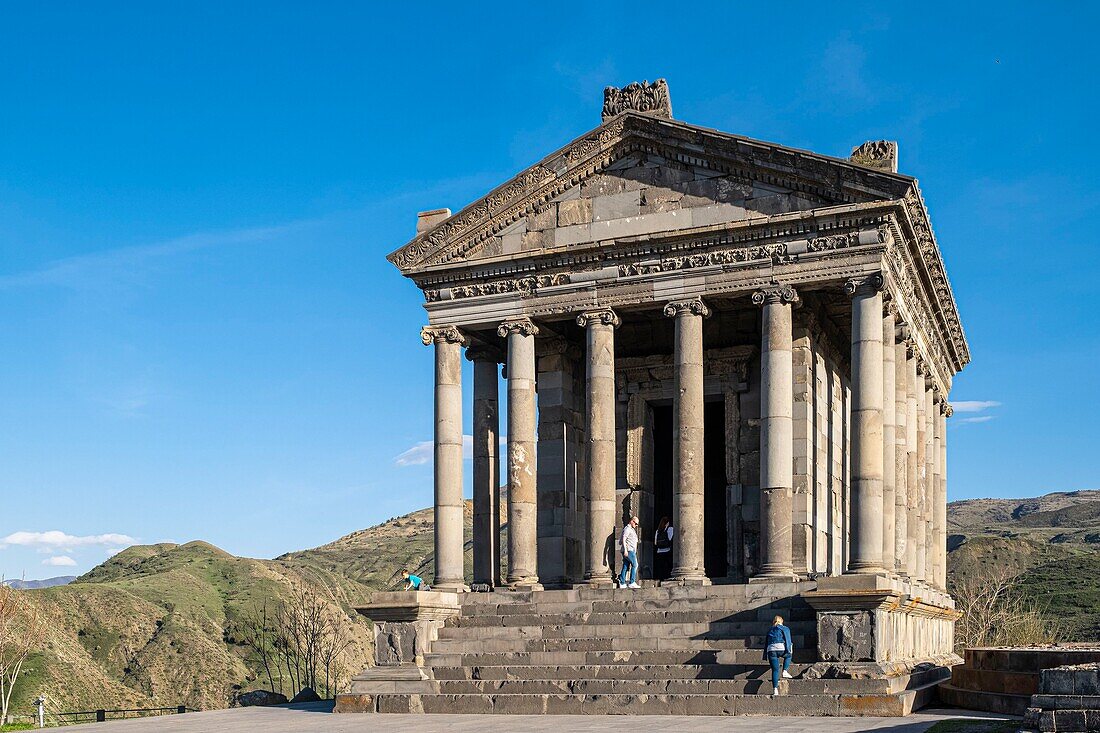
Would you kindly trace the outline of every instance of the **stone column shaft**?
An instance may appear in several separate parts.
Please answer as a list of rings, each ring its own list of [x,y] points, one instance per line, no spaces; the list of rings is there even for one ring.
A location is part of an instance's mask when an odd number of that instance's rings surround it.
[[[435,344],[435,418],[434,441],[434,514],[435,576],[433,586],[442,590],[461,591],[465,589],[464,574],[463,502],[462,391],[461,383],[463,335],[456,327],[424,327],[421,334],[424,344]]]
[[[612,585],[615,566],[616,496],[616,423],[614,330],[621,322],[610,308],[582,313],[578,318],[578,324],[586,329],[586,405],[585,420],[588,449],[586,465],[586,481],[588,496],[587,541],[584,581],[591,585]]]
[[[471,349],[466,354],[474,362],[473,427],[473,582],[494,587],[500,584],[500,579],[499,412],[498,358],[490,355],[483,349]]]
[[[847,573],[885,573],[882,563],[883,537],[883,373],[882,276],[876,275],[847,282],[846,289],[852,297],[852,393],[851,462],[852,480],[851,509],[852,520],[851,551]]]
[[[906,337],[908,329],[903,326],[900,330],[895,346],[895,414],[896,418],[894,467],[895,471],[895,572],[908,576],[907,553],[908,512],[909,500],[908,495],[907,442],[908,420],[907,396],[908,372]]]
[[[896,474],[895,465],[896,443],[896,402],[895,337],[896,325],[891,304],[882,320],[883,352],[883,409],[882,418],[883,478],[882,565],[889,572],[894,572],[896,567],[895,505],[896,499]]]
[[[528,318],[505,321],[498,329],[498,334],[507,339],[508,441],[508,532],[509,566],[507,583],[514,588],[540,588],[537,569],[536,400],[535,377],[536,370],[534,337],[539,330]]]
[[[917,510],[916,541],[916,578],[926,582],[930,576],[927,562],[928,540],[927,534],[928,486],[931,478],[928,472],[929,465],[927,452],[928,442],[927,429],[928,425],[927,404],[927,391],[923,374],[924,367],[923,362],[918,364],[917,381],[915,388],[917,419],[916,467],[917,471],[917,489],[916,506]]]
[[[936,548],[938,560],[937,568],[938,574],[936,579],[938,588],[946,590],[947,554],[946,540],[947,530],[947,420],[953,411],[945,396],[944,401],[938,414],[938,437],[939,443],[937,452],[939,464],[936,501],[936,527],[937,531]]]
[[[702,321],[710,313],[701,299],[668,303],[664,310],[666,316],[675,318],[675,383],[673,436],[675,441],[673,454],[674,524],[676,535],[673,545],[674,565],[671,579],[675,582],[689,584],[707,584],[704,563],[704,414]]]
[[[919,498],[920,494],[920,481],[917,457],[919,426],[917,404],[918,379],[915,346],[910,344],[907,349],[906,368],[906,411],[907,415],[906,436],[907,508],[906,568],[908,576],[916,580],[921,577],[918,570],[919,541],[921,523]]]
[[[936,415],[938,411],[931,382],[926,382],[925,394],[925,492],[924,496],[925,568],[925,581],[932,586],[935,581],[935,559],[936,549],[934,535],[937,460],[935,450],[935,437]]]
[[[753,293],[753,301],[762,307],[760,455],[760,570],[753,579],[758,581],[795,580],[792,561],[793,423],[793,363],[792,304],[798,301],[797,291],[789,287],[773,287]]]

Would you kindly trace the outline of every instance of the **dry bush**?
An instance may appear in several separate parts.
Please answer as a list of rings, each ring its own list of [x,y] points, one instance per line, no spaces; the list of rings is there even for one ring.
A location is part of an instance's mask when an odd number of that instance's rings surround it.
[[[7,722],[13,690],[23,670],[23,665],[30,653],[42,645],[46,631],[45,621],[37,607],[26,602],[25,591],[13,589],[0,582],[0,725]]]
[[[994,646],[1023,646],[1054,643],[1062,632],[1058,625],[1045,617],[1039,604],[1018,592],[1015,585],[1021,573],[1008,567],[998,567],[980,577],[972,575],[954,581],[952,589],[957,608],[963,615],[955,624],[955,645],[957,649]]]

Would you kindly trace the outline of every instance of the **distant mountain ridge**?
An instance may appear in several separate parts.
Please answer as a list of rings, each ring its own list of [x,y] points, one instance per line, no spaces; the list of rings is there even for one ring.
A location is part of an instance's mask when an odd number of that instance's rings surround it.
[[[48,588],[66,585],[76,580],[77,576],[60,576],[39,580],[4,580],[3,584],[12,588],[19,590]]]

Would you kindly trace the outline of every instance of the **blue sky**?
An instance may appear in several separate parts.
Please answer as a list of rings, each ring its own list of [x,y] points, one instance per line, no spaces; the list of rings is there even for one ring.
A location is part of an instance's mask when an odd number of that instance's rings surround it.
[[[842,157],[865,139],[898,139],[902,172],[919,177],[955,290],[975,361],[957,378],[952,400],[973,410],[955,413],[950,431],[950,498],[1032,495],[1100,486],[1095,450],[1100,329],[1096,326],[1100,184],[1097,180],[1095,6],[1033,3],[884,5],[869,4],[695,4],[673,13],[667,4],[623,3],[368,6],[363,3],[8,3],[0,23],[0,561],[0,574],[32,578],[85,571],[128,542],[207,540],[237,554],[265,557],[318,544],[431,502],[431,468],[414,449],[431,438],[432,356],[419,342],[420,297],[383,257],[412,237],[417,210],[460,206],[598,123],[603,85],[667,77],[677,119]]]

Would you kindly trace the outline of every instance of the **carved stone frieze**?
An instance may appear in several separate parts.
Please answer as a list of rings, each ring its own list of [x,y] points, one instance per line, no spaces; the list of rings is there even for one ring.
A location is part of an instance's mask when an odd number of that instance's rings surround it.
[[[753,293],[751,297],[754,304],[760,305],[780,303],[787,304],[795,304],[799,302],[799,296],[797,290],[791,286],[775,285],[777,286],[762,289]]]
[[[421,340],[425,346],[440,342],[463,345],[467,345],[467,338],[457,327],[451,326],[424,326],[421,330]]]
[[[672,112],[669,91],[666,79],[658,79],[651,84],[647,81],[635,82],[621,88],[609,86],[604,89],[604,101],[601,120],[605,121],[628,110],[666,118],[672,118]]]
[[[681,315],[692,315],[706,317],[710,315],[710,310],[700,298],[690,299],[670,302],[664,306],[663,312],[666,317],[674,318]]]
[[[896,142],[883,140],[869,141],[853,149],[849,159],[855,163],[891,173],[896,173],[898,169],[898,146]]]
[[[512,333],[517,333],[526,336],[534,336],[539,333],[539,329],[530,318],[518,318],[506,320],[499,325],[497,329],[498,336],[505,337]]]
[[[590,310],[580,313],[577,317],[577,323],[580,327],[585,328],[591,323],[598,323],[616,328],[621,325],[621,321],[618,315],[610,308],[603,308],[605,309]]]
[[[532,292],[541,288],[569,283],[569,273],[557,273],[552,274],[535,275],[511,279],[482,282],[476,282],[456,286],[448,289],[449,295],[452,299],[517,292],[522,293]],[[426,303],[440,301],[442,297],[441,289],[424,289]]]

